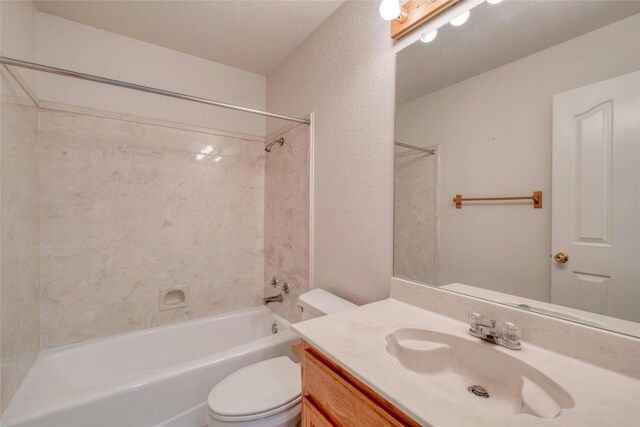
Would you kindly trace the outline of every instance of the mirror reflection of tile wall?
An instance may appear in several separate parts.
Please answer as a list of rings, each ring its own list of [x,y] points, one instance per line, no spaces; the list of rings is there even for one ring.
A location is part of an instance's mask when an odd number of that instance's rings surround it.
[[[437,284],[437,230],[436,226],[437,204],[437,154],[433,154],[402,147],[396,147],[395,152],[394,212],[395,216],[394,229],[394,276],[422,283]]]

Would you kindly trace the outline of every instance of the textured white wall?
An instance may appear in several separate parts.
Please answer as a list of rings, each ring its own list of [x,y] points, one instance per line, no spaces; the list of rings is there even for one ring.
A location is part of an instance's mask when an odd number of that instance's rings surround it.
[[[265,109],[265,77],[225,65],[189,55],[47,14],[37,12],[38,47],[37,58],[38,62],[48,65],[188,94],[259,109]],[[43,101],[58,103],[147,117],[260,136],[264,136],[265,122],[263,117],[220,108],[192,103],[129,90],[42,73],[38,73],[38,97]]]
[[[440,223],[439,284],[457,282],[549,302],[550,282],[551,204],[551,171],[552,95],[640,69],[640,14],[631,17],[446,88],[398,107],[396,118],[398,141],[425,146],[439,144],[440,162]],[[543,208],[539,210],[523,206],[493,204],[480,207],[471,206],[456,210],[451,199],[456,194],[480,196],[529,194],[535,190],[543,190]]]
[[[395,60],[388,24],[379,17],[378,2],[346,2],[315,32],[267,78],[267,106],[270,111],[302,116],[314,111],[314,166],[315,170],[314,201],[314,285],[359,303],[382,299],[388,296],[389,278],[392,274],[393,202],[393,155]],[[269,134],[282,125],[274,122],[267,125]]]

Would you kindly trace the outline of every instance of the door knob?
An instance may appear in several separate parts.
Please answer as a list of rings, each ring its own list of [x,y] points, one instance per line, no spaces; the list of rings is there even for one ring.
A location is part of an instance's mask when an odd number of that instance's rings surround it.
[[[569,255],[563,252],[559,252],[554,256],[554,260],[559,263],[563,264],[567,262],[569,259]]]

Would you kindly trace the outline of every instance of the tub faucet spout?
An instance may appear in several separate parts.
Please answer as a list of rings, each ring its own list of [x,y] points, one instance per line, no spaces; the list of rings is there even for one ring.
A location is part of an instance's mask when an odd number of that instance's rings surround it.
[[[263,298],[263,302],[266,306],[267,305],[274,302],[279,302],[279,303],[283,302],[283,297],[282,293],[278,294],[279,295]]]

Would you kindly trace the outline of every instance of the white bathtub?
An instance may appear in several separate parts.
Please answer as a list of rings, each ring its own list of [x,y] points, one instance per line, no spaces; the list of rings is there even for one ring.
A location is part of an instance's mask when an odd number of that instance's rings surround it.
[[[199,427],[206,424],[206,399],[211,388],[227,375],[244,366],[269,358],[285,355],[294,358],[290,346],[298,339],[285,320],[264,307],[257,307],[224,314],[44,351],[37,360],[2,417],[3,426],[37,427],[139,427],[146,426],[169,427]],[[278,333],[272,334],[272,324],[277,323]]]

